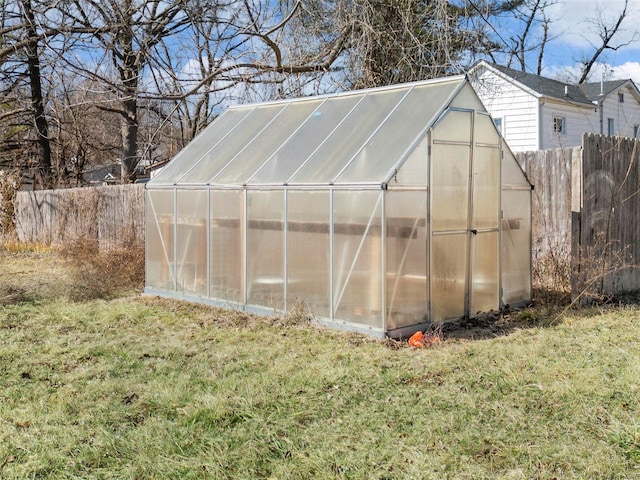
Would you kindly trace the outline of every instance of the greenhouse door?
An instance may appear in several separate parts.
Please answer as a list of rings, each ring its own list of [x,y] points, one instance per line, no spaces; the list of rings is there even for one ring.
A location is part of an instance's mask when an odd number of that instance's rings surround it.
[[[498,263],[499,241],[499,149],[497,145],[483,143],[474,149],[472,145],[473,112],[451,110],[433,131],[431,155],[431,230],[429,256],[431,287],[431,322],[439,322],[449,319],[465,317],[478,312],[493,310],[499,308],[499,267]],[[481,118],[478,127],[485,122]]]

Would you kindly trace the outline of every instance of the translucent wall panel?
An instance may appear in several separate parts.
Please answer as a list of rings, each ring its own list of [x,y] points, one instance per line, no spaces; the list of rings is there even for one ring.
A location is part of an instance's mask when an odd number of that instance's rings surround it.
[[[407,89],[393,89],[369,92],[340,125],[326,140],[322,145],[309,159],[296,175],[291,179],[291,183],[325,183],[332,182],[370,136],[383,121],[390,111],[407,92]]]
[[[498,147],[500,146],[500,138],[494,123],[490,116],[487,114],[478,113],[475,118],[474,127],[474,139],[477,144],[490,145]]]
[[[251,108],[228,110],[219,117],[208,127],[189,143],[188,147],[179,152],[169,164],[164,167],[160,173],[154,177],[153,184],[173,184],[187,171],[198,162],[202,160],[206,162],[208,157],[204,155],[238,125],[251,112]],[[206,164],[200,168],[209,168]]]
[[[234,131],[234,135],[228,135],[204,155],[194,168],[186,172],[184,176],[180,178],[178,183],[185,184],[206,184],[252,140],[266,125],[280,114],[286,105],[281,103],[271,105],[264,105],[254,109],[242,122],[239,129]],[[182,151],[185,155],[190,151],[189,145]]]
[[[465,303],[468,249],[468,234],[464,233],[433,235],[431,245],[431,278],[432,322],[440,322],[448,319],[464,317],[465,313]]]
[[[207,232],[206,223],[208,214],[207,207],[207,190],[177,190],[176,246],[176,288],[178,292],[202,295],[207,295]]]
[[[447,99],[459,85],[458,81],[436,85],[429,85],[416,86],[404,97],[399,105],[389,116],[366,144],[344,172],[335,183],[349,183],[378,180],[387,176],[409,151],[424,130],[433,123],[434,117],[442,110],[442,102]]]
[[[382,301],[381,234],[382,191],[334,191],[334,256],[333,260],[334,282],[334,315],[336,319],[347,320],[382,329]]]
[[[245,184],[258,170],[264,164],[318,107],[324,100],[315,99],[307,101],[298,101],[290,104],[283,113],[274,121],[270,123],[240,152],[229,166],[219,175],[214,179],[214,183],[223,184]],[[284,184],[288,180],[288,175],[281,174],[278,183]]]
[[[459,90],[450,105],[450,107],[465,108],[472,108],[478,111],[484,111],[486,110],[482,103],[479,99],[474,89],[469,83],[465,83],[462,89]]]
[[[471,236],[472,253],[471,280],[471,296],[470,315],[475,315],[482,312],[488,312],[494,310],[498,310],[500,306],[499,299],[499,232],[486,232]]]
[[[473,206],[472,227],[476,229],[491,228],[499,228],[500,168],[500,151],[498,147],[486,146],[476,146],[474,151],[473,166]]]
[[[504,141],[503,146],[502,177],[502,185],[515,185],[530,186],[523,171],[508,147]]]
[[[244,270],[243,266],[244,230],[244,196],[242,190],[211,190],[210,195],[210,297],[233,301],[240,303],[244,302],[243,285]]]
[[[434,140],[439,141],[464,142],[469,143],[471,142],[471,126],[472,112],[460,111],[449,111],[441,121],[440,120],[434,130]]]
[[[174,238],[174,190],[162,190],[146,189],[146,286],[167,290],[175,290],[174,262],[175,245]]]
[[[427,239],[426,235],[427,193],[426,189],[422,191],[387,191],[386,196],[386,217],[387,225],[386,248],[386,290],[387,330],[417,324],[428,314],[427,303]]]
[[[330,241],[329,228],[329,210],[330,204],[328,191],[288,191],[287,254],[288,281],[287,296],[288,306],[300,300],[314,315],[329,318],[330,314],[330,280],[329,267],[330,263],[329,250]]]
[[[251,183],[285,183],[293,175],[304,162],[326,139],[334,129],[339,128],[340,123],[363,97],[364,94],[329,98],[314,112],[274,155],[267,164],[263,166],[256,176],[252,178]]]
[[[524,190],[502,190],[502,199],[503,218],[502,223],[502,282],[503,296],[502,300],[505,305],[523,302],[531,300],[531,193],[529,189]]]
[[[431,215],[432,229],[436,231],[468,229],[468,222],[469,175],[470,149],[467,145],[433,144],[431,161],[432,165],[431,185],[432,191]]]
[[[247,216],[248,220],[247,241],[247,295],[249,304],[271,307],[280,310],[284,309],[284,215],[285,211],[284,202],[284,191],[280,190],[272,191],[247,191]]]
[[[397,171],[396,175],[391,178],[390,187],[399,186],[412,186],[416,185],[423,186],[427,186],[427,172],[428,158],[429,136],[425,134],[425,137],[420,141]]]
[[[503,149],[502,174],[502,239],[501,264],[502,274],[503,304],[514,304],[529,301],[531,297],[531,193],[530,186],[523,172],[508,147],[504,144]]]

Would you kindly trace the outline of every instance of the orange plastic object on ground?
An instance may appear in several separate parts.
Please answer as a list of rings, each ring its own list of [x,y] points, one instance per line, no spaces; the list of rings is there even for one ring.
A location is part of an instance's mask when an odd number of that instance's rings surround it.
[[[423,332],[419,331],[415,333],[408,339],[409,346],[418,348],[419,347],[424,347],[425,345]]]
[[[437,335],[422,334],[424,332],[418,331],[411,336],[408,341],[409,346],[412,347],[419,348],[436,343],[440,341],[440,337]]]

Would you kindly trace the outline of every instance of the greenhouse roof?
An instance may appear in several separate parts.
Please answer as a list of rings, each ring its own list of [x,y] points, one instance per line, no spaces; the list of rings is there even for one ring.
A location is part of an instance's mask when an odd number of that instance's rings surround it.
[[[149,186],[192,185],[242,186],[384,184],[389,180],[466,82],[463,76],[447,78],[337,94],[231,107],[195,138],[157,175],[149,182]]]

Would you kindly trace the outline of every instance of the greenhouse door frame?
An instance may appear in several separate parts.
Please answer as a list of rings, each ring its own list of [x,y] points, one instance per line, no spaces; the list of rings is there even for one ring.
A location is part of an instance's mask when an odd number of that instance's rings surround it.
[[[453,112],[469,114],[469,140],[433,138],[439,121],[431,130],[431,135],[428,159],[429,191],[429,230],[427,250],[427,265],[429,282],[428,293],[429,301],[428,308],[430,321],[434,323],[461,318],[469,318],[476,305],[474,300],[474,274],[476,274],[476,261],[482,257],[474,258],[475,247],[491,235],[496,235],[497,239],[493,240],[496,251],[492,254],[497,255],[495,286],[495,308],[500,309],[501,276],[500,271],[500,253],[501,249],[500,228],[500,202],[498,196],[497,212],[497,223],[495,227],[483,228],[474,227],[474,201],[476,194],[474,180],[474,163],[479,157],[478,151],[485,146],[476,145],[474,135],[476,120],[479,113],[474,110],[449,108],[440,120]],[[457,187],[459,196],[451,197],[466,207],[466,220],[450,228],[442,228],[439,223],[434,227],[434,217],[439,213],[433,208],[440,203],[434,196],[448,189],[454,191]],[[436,169],[443,167],[444,177],[456,169],[450,165],[464,156],[433,158],[439,146],[443,146],[442,152],[467,149],[467,161],[465,166],[468,170],[466,182],[462,181],[457,185],[434,185],[433,181],[437,177]],[[498,188],[501,184],[500,174],[502,150],[498,144]]]

